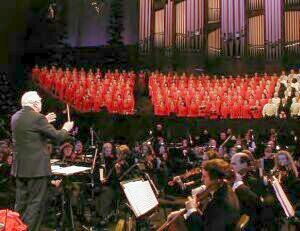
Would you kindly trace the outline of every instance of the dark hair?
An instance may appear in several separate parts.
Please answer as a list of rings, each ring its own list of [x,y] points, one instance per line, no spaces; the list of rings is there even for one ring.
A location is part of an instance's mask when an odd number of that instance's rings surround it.
[[[229,175],[230,177],[231,172],[231,168],[230,164],[225,161],[221,159],[212,159],[214,160],[210,160],[204,163],[203,169],[208,172],[209,175],[212,180],[223,179],[228,178]]]

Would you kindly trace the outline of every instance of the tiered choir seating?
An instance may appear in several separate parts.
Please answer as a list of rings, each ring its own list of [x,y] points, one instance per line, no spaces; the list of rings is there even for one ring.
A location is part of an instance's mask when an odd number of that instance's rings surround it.
[[[149,78],[149,92],[154,108],[155,115],[162,116],[167,116],[174,114],[180,117],[198,117],[214,119],[218,118],[223,119],[229,118],[234,119],[241,119],[262,118],[262,109],[269,99],[273,97],[274,92],[278,79],[277,75],[269,76],[267,73],[262,76],[256,74],[250,77],[246,75],[242,77],[238,76],[219,77],[215,76],[211,77],[206,75],[202,75],[197,77],[193,75],[188,76],[184,74],[180,76],[171,74],[165,75],[161,73],[153,73]]]
[[[132,71],[128,73],[124,71],[121,73],[117,70],[114,72],[107,71],[104,75],[99,68],[95,73],[90,69],[87,74],[83,68],[79,71],[75,68],[72,70],[53,67],[49,69],[45,67],[41,69],[39,67],[35,67],[32,71],[32,77],[34,81],[40,85],[40,87],[50,93],[54,94],[58,99],[67,103],[74,107],[77,110],[81,112],[99,112],[105,106],[110,113],[127,114],[134,114],[135,102],[134,95],[135,75]]]

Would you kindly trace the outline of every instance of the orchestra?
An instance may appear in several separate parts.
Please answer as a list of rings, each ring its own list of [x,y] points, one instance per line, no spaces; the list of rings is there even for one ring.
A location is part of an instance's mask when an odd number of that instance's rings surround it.
[[[88,140],[80,140],[77,135],[81,128],[73,127],[71,120],[70,107],[81,112],[99,111],[105,106],[110,114],[134,114],[133,93],[136,74],[118,71],[103,73],[98,69],[95,77],[92,69],[87,73],[82,69],[77,69],[35,68],[32,72],[34,81],[45,90],[66,103],[65,117],[67,121],[61,132],[37,130],[49,138],[46,141],[42,135],[43,153],[46,149],[51,158],[44,160],[47,172],[42,172],[42,175],[18,175],[20,168],[16,168],[14,159],[18,156],[15,151],[9,152],[8,148],[17,144],[1,143],[1,176],[8,185],[7,192],[14,192],[14,180],[9,180],[9,169],[11,165],[19,186],[27,178],[43,177],[44,182],[51,182],[52,188],[43,187],[40,203],[52,205],[53,227],[62,227],[73,230],[80,230],[84,227],[92,227],[105,228],[122,220],[131,225],[133,214],[121,185],[125,182],[140,179],[151,182],[151,186],[159,202],[159,207],[141,220],[135,219],[137,229],[144,225],[146,230],[242,230],[276,230],[280,227],[299,228],[298,217],[300,192],[299,175],[298,138],[293,130],[284,134],[271,128],[268,137],[262,137],[259,131],[249,130],[244,134],[239,134],[230,129],[221,132],[216,136],[211,135],[205,128],[192,136],[187,128],[180,138],[172,138],[171,128],[159,122],[140,140],[136,140],[134,144],[121,140],[100,140],[94,128],[90,127],[90,137],[83,135]],[[155,115],[163,116],[173,114],[178,117],[201,117],[215,120],[224,118],[237,119],[248,119],[279,116],[279,113],[288,113],[287,108],[290,107],[296,117],[298,110],[296,106],[299,96],[291,89],[290,82],[285,86],[275,74],[264,79],[256,73],[252,78],[245,77],[211,78],[205,75],[200,80],[194,76],[165,74],[157,72],[149,75],[149,92]],[[283,202],[279,200],[273,184],[274,178],[278,181],[296,216],[286,219]],[[83,166],[87,170],[71,173],[55,174],[55,168],[65,169]],[[40,114],[41,108],[40,97],[33,93],[29,93],[36,97],[32,107]],[[51,113],[45,116],[38,114],[46,119],[48,129],[52,122],[56,120],[56,114]],[[34,217],[32,225],[40,226],[42,212]],[[24,215],[24,220],[31,224],[25,213],[20,209],[17,200],[15,209]],[[12,127],[13,135],[20,131]],[[159,217],[158,221],[151,220],[154,216]],[[49,192],[48,198],[44,198],[45,192]],[[281,90],[286,97],[281,99]],[[60,141],[49,143],[49,139]],[[17,153],[23,151],[20,147]],[[20,191],[17,186],[17,196]],[[163,210],[164,216],[159,215]],[[36,173],[33,168],[30,172]]]
[[[207,130],[195,137],[189,136],[176,143],[168,142],[165,129],[162,124],[157,124],[149,139],[135,143],[131,149],[129,145],[112,141],[100,143],[94,140],[94,145],[84,146],[80,140],[74,139],[63,143],[57,148],[52,148],[52,158],[56,158],[61,166],[67,166],[78,165],[91,167],[91,171],[72,176],[69,181],[70,199],[76,227],[89,224],[103,227],[124,217],[124,203],[126,199],[123,194],[119,182],[142,177],[147,173],[157,188],[160,206],[168,211],[165,218],[161,217],[160,221],[150,227],[154,230],[233,230],[242,223],[246,223],[246,230],[275,230],[279,227],[290,226],[299,227],[296,221],[291,224],[290,220],[286,219],[270,183],[270,178],[275,177],[279,181],[285,193],[296,211],[299,211],[299,161],[293,152],[288,151],[288,147],[279,147],[281,143],[280,138],[274,129],[270,130],[270,135],[264,145],[263,153],[258,156],[257,151],[258,141],[254,131],[250,130],[242,137],[230,130],[220,133],[216,140],[212,137],[206,138]],[[52,195],[47,199],[59,202],[64,189],[64,177],[52,175],[51,179],[52,187]],[[8,145],[1,142],[1,157],[3,161],[7,160]],[[62,217],[56,217],[56,224],[69,225]],[[57,214],[61,210],[61,206],[56,206]]]

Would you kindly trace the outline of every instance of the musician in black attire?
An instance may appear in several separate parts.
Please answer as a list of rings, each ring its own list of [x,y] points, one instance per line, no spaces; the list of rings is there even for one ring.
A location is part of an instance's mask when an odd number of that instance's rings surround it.
[[[286,117],[290,117],[290,108],[292,103],[290,99],[290,97],[288,101],[286,98],[282,98],[278,108],[278,115],[282,112],[284,112],[286,116]]]
[[[160,146],[161,146],[162,144],[163,146],[166,141],[166,135],[162,124],[157,124],[153,133],[153,147],[156,153],[157,152],[158,152]]]
[[[103,144],[101,153],[99,153],[99,157],[96,162],[94,173],[94,178],[95,184],[99,186],[95,200],[96,212],[102,225],[106,224],[113,213],[115,207],[114,203],[115,193],[115,189],[118,185],[117,186],[118,182],[116,178],[115,167],[116,160],[115,149],[112,143],[108,142]],[[103,176],[100,176],[100,169],[103,169]]]
[[[56,117],[55,114],[51,113],[46,116],[40,114],[42,105],[40,96],[35,91],[25,92],[21,99],[22,109],[15,113],[12,117],[11,122],[11,126],[13,141],[13,161],[11,174],[16,178],[16,195],[15,210],[19,212],[22,216],[23,221],[28,225],[30,231],[40,230],[40,227],[44,213],[43,213],[46,197],[48,190],[49,176],[51,175],[50,160],[50,155],[47,148],[47,140],[49,139],[57,141],[62,141],[68,138],[68,132],[73,128],[73,122],[66,122],[61,130],[56,130],[49,122],[54,121]]]
[[[260,203],[259,198],[252,190],[249,186],[245,184],[244,180],[247,175],[247,172],[250,172],[250,160],[249,156],[245,153],[237,153],[232,156],[231,161],[231,165],[234,171],[235,177],[234,175],[233,190],[236,193],[239,200],[240,206],[241,214],[245,214],[250,217],[250,221],[247,226],[246,230],[255,230],[258,224],[258,216],[260,209]]]
[[[192,231],[195,230],[213,231],[218,230],[218,231],[233,230],[235,226],[239,219],[239,212],[240,212],[238,199],[236,195],[233,191],[230,185],[222,181],[227,177],[230,170],[230,165],[226,162],[220,159],[213,159],[215,160],[210,160],[204,163],[202,170],[202,180],[204,184],[208,187],[219,182],[222,182],[220,188],[213,192],[211,192],[212,196],[206,207],[202,212],[197,211],[196,204],[194,200],[190,200],[186,203],[187,213],[186,215],[185,213],[187,228]]]
[[[294,206],[300,202],[299,195],[300,197],[300,182],[298,170],[292,157],[289,152],[281,150],[282,151],[279,151],[275,157],[275,165],[273,171],[275,176],[277,177],[283,188],[288,197],[291,201]]]

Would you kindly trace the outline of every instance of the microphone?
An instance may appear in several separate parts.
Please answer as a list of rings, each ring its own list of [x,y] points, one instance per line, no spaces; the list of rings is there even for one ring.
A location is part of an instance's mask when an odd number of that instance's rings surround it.
[[[92,127],[90,127],[91,143],[91,148],[95,148],[94,143],[94,132]]]

